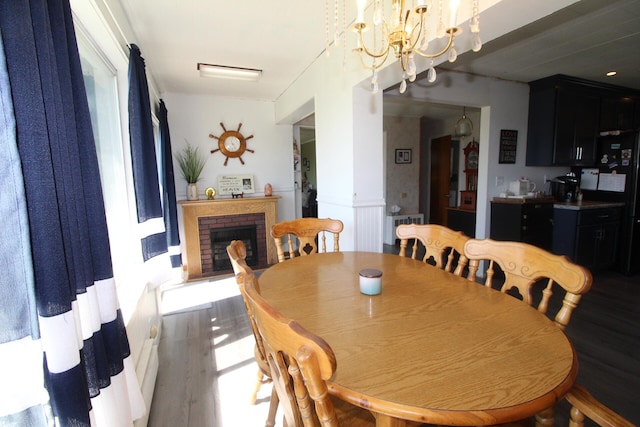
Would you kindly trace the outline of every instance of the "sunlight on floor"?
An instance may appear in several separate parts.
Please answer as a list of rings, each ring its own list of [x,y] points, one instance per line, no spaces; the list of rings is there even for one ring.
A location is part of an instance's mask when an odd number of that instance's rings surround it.
[[[173,287],[162,292],[162,299],[160,309],[161,314],[164,315],[184,310],[189,310],[198,309],[201,305],[203,309],[212,302],[239,295],[239,290],[234,276],[221,279],[212,279],[193,282],[189,282]],[[212,286],[212,282],[215,282],[215,286]]]
[[[219,418],[221,425],[216,427],[263,426],[267,417],[272,387],[271,384],[264,384],[260,387],[255,405],[250,404],[251,395],[257,381],[258,367],[254,358],[255,340],[251,334],[233,342],[228,334],[214,335],[212,344],[218,376],[211,386],[218,388],[216,407],[220,409]],[[200,309],[210,307],[212,302],[239,296],[239,289],[233,276],[221,279],[212,279],[173,286],[163,291],[160,306],[161,315],[166,315],[183,311]],[[282,416],[279,412],[275,425],[280,426],[282,422]],[[215,330],[218,326],[212,326]]]

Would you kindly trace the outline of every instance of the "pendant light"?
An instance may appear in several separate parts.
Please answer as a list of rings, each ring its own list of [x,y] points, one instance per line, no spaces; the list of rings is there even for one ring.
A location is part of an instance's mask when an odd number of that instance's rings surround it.
[[[463,114],[456,124],[454,131],[454,135],[460,137],[466,137],[471,135],[473,130],[473,126],[472,122],[466,115],[466,107],[463,107]]]

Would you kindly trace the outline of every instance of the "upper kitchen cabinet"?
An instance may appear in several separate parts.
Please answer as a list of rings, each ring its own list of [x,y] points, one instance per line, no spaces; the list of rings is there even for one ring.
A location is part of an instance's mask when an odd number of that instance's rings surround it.
[[[535,81],[530,83],[529,113],[526,166],[590,166],[596,164],[596,141],[598,133],[601,96],[597,89],[581,80],[559,75]]]
[[[630,130],[638,128],[640,120],[638,117],[640,113],[640,106],[636,98],[627,94],[611,93],[603,95],[601,104],[600,131]]]

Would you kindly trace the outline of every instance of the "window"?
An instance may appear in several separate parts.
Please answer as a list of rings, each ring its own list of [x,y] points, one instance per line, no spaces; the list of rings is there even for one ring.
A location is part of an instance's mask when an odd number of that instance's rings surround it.
[[[123,312],[131,313],[140,291],[146,283],[138,278],[142,268],[142,259],[140,249],[140,242],[135,233],[136,218],[135,211],[135,202],[128,142],[128,133],[127,126],[122,124],[126,116],[127,101],[126,96],[128,84],[126,79],[127,63],[123,59],[117,68],[111,62],[83,31],[76,32],[96,147],[102,185],[109,235],[114,275]]]

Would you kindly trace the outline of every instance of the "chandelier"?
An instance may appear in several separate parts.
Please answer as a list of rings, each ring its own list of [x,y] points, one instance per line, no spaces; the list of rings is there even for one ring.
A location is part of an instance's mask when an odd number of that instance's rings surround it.
[[[450,62],[454,62],[457,57],[454,41],[455,37],[461,33],[462,29],[456,26],[457,12],[461,0],[448,0],[448,8],[442,6],[447,0],[413,0],[414,6],[405,8],[405,0],[391,0],[392,11],[389,20],[384,15],[384,0],[373,0],[373,24],[365,23],[364,13],[367,0],[357,0],[357,18],[351,29],[358,35],[357,47],[353,50],[358,53],[365,68],[373,71],[371,82],[372,93],[378,92],[377,71],[385,62],[390,52],[393,51],[403,71],[399,92],[404,93],[407,87],[407,80],[412,83],[416,78],[415,54],[432,59],[427,74],[427,80],[433,83],[436,79],[436,72],[434,66],[434,59],[445,54]],[[469,27],[472,34],[472,49],[475,53],[480,50],[482,45],[479,35],[479,17],[478,0],[472,0],[472,13]],[[446,43],[440,50],[429,52],[429,40],[434,36],[445,39]],[[363,33],[373,28],[373,47],[369,48],[365,44]],[[437,20],[435,34],[430,34],[427,22],[430,16]],[[431,3],[437,3],[436,9]],[[372,59],[368,64],[366,59]]]

